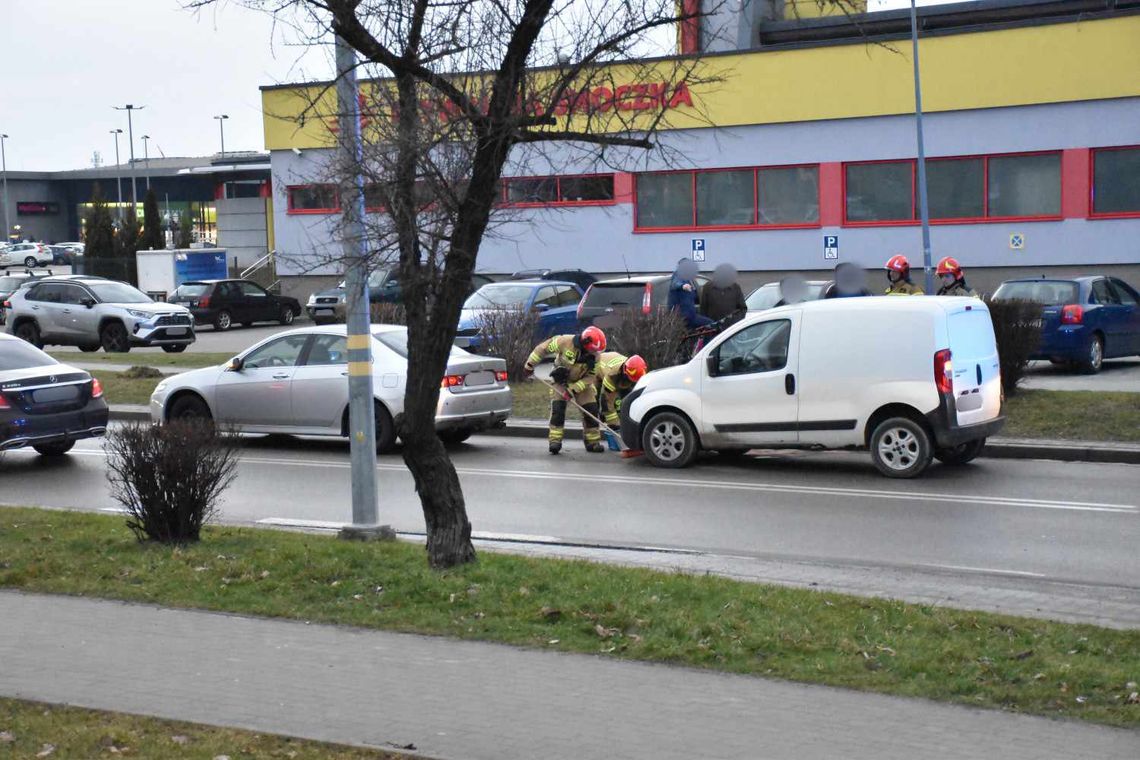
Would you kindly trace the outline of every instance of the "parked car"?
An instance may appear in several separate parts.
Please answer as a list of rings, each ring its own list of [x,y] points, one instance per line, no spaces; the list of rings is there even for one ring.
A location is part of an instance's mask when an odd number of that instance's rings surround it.
[[[93,277],[73,276],[44,277],[18,290],[8,299],[7,331],[39,348],[46,344],[77,346],[84,351],[128,352],[132,346],[160,346],[168,353],[180,353],[195,340],[193,319],[188,309],[180,305],[155,302],[144,293],[125,283]]]
[[[236,322],[248,327],[256,322],[276,321],[283,325],[291,325],[293,321],[302,311],[299,301],[291,297],[276,295],[254,282],[242,279],[206,280],[185,282],[174,290],[168,298],[168,302],[183,305],[189,309],[197,324],[210,324],[218,331],[228,330]]]
[[[346,437],[348,433],[348,401],[346,327],[340,325],[300,328],[274,335],[245,350],[226,365],[199,369],[160,381],[150,400],[151,418],[157,425],[178,418],[207,418],[249,433],[275,433]],[[451,353],[436,414],[436,427],[445,441],[460,442],[479,430],[504,424],[513,406],[503,359],[477,357],[455,346]],[[396,441],[396,422],[402,414],[407,371],[407,333],[404,327],[374,325],[372,346],[377,450],[382,453],[392,449]]]
[[[5,271],[0,273],[0,325],[4,325],[6,321],[7,302],[11,295],[24,285],[42,277],[28,272],[15,272]]]
[[[934,457],[947,464],[964,464],[980,454],[986,439],[1002,427],[1000,369],[993,327],[986,305],[973,298],[873,298],[818,300],[751,314],[716,338],[687,364],[655,371],[643,376],[621,407],[622,437],[630,447],[644,450],[648,462],[659,467],[688,466],[702,448],[729,454],[755,448],[869,448],[875,468],[890,478],[913,478],[923,473]]]
[[[746,305],[749,311],[760,311],[772,308],[781,300],[782,294],[779,282],[767,283],[752,291],[746,298]],[[827,280],[812,280],[804,282],[807,288],[807,300],[818,300],[822,297],[826,287],[831,283]]]
[[[35,347],[8,335],[0,334],[0,451],[30,446],[43,456],[61,456],[72,448],[76,440],[104,435],[109,413],[100,383],[85,371],[62,364]]]
[[[538,325],[535,340],[558,333],[574,331],[578,323],[577,308],[583,294],[579,286],[572,282],[537,280],[522,281],[513,280],[484,285],[467,299],[461,313],[455,344],[470,351],[478,352],[483,343],[483,336],[479,334],[480,315],[488,311],[519,308],[538,312]]]
[[[668,302],[668,291],[672,274],[659,274],[657,275],[641,275],[598,281],[590,285],[579,305],[577,316],[580,322],[590,324],[599,317],[629,309],[638,309],[647,314],[657,307],[665,307]],[[708,279],[702,275],[697,278],[698,293]]]
[[[1015,279],[1002,283],[992,297],[996,300],[1024,300],[1042,304],[1042,341],[1033,359],[1047,359],[1058,364],[1071,364],[1088,373],[1096,373],[1101,369],[1104,359],[1140,355],[1140,293],[1117,277],[1091,276],[1067,279]]]
[[[594,276],[580,269],[564,269],[560,270],[542,269],[520,270],[512,274],[511,280],[545,280],[567,282],[572,282],[584,292],[598,279]]]
[[[55,244],[47,247],[52,256],[52,265],[71,265],[75,263],[76,258],[81,258],[83,254],[82,250],[66,244]]]
[[[31,242],[13,244],[0,251],[0,266],[22,265],[29,268],[41,266],[53,263],[53,254],[44,244]]]
[[[305,308],[310,318],[318,324],[345,321],[346,284],[342,280],[336,287],[311,294]],[[396,267],[383,267],[370,273],[368,280],[370,303],[399,303],[402,299],[402,289]],[[473,293],[480,287],[493,281],[490,277],[480,274],[473,274],[469,293]]]

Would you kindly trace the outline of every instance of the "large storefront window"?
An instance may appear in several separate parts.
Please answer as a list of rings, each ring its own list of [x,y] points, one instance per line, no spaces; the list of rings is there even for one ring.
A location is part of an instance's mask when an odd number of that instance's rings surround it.
[[[1093,169],[1092,212],[1097,215],[1140,214],[1140,147],[1099,149],[1093,151]]]
[[[848,222],[875,222],[909,220],[914,219],[913,196],[914,192],[912,162],[885,162],[869,164],[854,164],[846,166],[846,217]]]
[[[597,205],[614,203],[614,174],[609,174],[578,175],[534,177],[513,177],[505,178],[500,182],[501,201],[511,205]]]
[[[697,226],[746,226],[754,224],[754,171],[732,171],[698,172],[696,177]]]
[[[817,165],[797,167],[758,169],[758,224],[763,225],[811,225],[819,223],[819,173]]]
[[[985,174],[984,159],[974,159],[926,160],[929,212],[931,217],[937,219],[962,219],[981,218],[985,216]]]
[[[1060,154],[1045,154],[1041,155],[993,157],[988,160],[988,217],[1016,217],[1059,216],[1061,212]]]
[[[693,177],[691,172],[680,172],[676,173],[646,174],[637,177],[637,227],[642,228],[662,228],[689,227],[693,225]]]

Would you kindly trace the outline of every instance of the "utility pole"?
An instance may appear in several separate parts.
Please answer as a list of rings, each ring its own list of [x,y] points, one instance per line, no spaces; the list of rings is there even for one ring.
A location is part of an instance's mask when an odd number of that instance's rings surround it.
[[[10,137],[6,134],[0,134],[0,169],[2,169],[3,183],[3,198],[2,196],[4,227],[3,241],[4,245],[10,241],[11,229],[9,224],[8,191],[6,164],[6,154],[4,146],[5,141]]]
[[[346,310],[349,396],[350,400],[349,422],[352,488],[352,525],[342,529],[341,536],[345,538],[374,538],[391,534],[391,529],[378,524],[376,473],[375,414],[373,393],[370,318],[367,262],[365,246],[363,180],[360,170],[363,159],[360,125],[355,51],[337,35],[336,40],[337,96],[340,150],[344,165],[352,171],[351,182],[342,183],[343,253],[346,265]]]
[[[925,281],[924,290],[927,295],[935,295],[930,233],[923,123],[923,115],[918,42],[917,17],[915,0],[910,0],[910,12],[914,81],[917,141],[917,172]]]
[[[224,130],[224,121],[229,118],[227,114],[221,114],[212,117],[219,122],[221,153],[221,159],[225,160]]]
[[[147,191],[150,191],[149,160],[148,141],[151,139],[149,135],[143,134],[140,139],[142,140],[144,148],[144,164],[145,186]]]
[[[127,104],[123,107],[114,107],[115,110],[127,112],[128,116],[129,161],[130,162],[131,184],[132,194],[131,198],[132,206],[132,211],[137,217],[137,193],[136,176],[137,174],[133,150],[133,128],[131,115],[133,110],[141,110],[146,106],[136,106],[131,104]]]
[[[114,136],[115,144],[116,172],[117,194],[117,202],[116,215],[122,221],[122,196],[121,173],[121,167],[119,153],[119,143],[118,139],[123,130],[117,128],[109,131]]]

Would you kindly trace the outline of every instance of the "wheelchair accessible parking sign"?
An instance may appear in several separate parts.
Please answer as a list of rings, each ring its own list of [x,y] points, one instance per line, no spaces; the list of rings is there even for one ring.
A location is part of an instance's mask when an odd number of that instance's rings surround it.
[[[824,260],[837,260],[839,257],[839,239],[837,235],[823,235]]]
[[[693,238],[691,241],[691,259],[695,262],[704,262],[706,255],[706,241],[702,238]]]

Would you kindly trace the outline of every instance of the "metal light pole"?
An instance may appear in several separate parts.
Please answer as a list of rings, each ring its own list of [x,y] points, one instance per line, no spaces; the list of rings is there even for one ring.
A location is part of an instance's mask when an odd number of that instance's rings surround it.
[[[123,107],[114,107],[115,110],[122,111],[126,111],[128,115],[128,128],[129,150],[132,196],[132,213],[137,214],[137,194],[136,175],[137,175],[133,150],[133,128],[131,115],[133,110],[141,110],[146,106],[136,106],[131,104],[127,104]]]
[[[114,135],[115,145],[116,169],[117,197],[117,204],[116,213],[121,222],[122,216],[122,197],[121,174],[121,167],[119,153],[119,143],[118,139],[123,130],[117,128],[109,131]]]
[[[143,134],[140,139],[142,140],[144,148],[144,173],[146,190],[150,191],[149,162],[148,141],[152,138],[148,135]]]
[[[929,214],[923,126],[923,115],[918,44],[917,17],[915,0],[910,0],[910,12],[914,81],[917,142],[917,165],[919,202],[923,249],[923,257],[926,294],[931,295],[935,294],[930,235]]]
[[[3,184],[3,198],[2,196],[4,227],[3,243],[8,243],[10,240],[11,229],[9,225],[8,190],[6,167],[6,154],[4,146],[4,142],[10,137],[6,134],[0,134],[0,170],[2,170]]]
[[[227,114],[222,114],[212,117],[219,122],[221,150],[221,157],[224,161],[225,156],[224,133],[224,121],[229,118]]]
[[[373,388],[367,263],[365,246],[363,180],[360,169],[363,159],[360,129],[358,91],[356,76],[356,55],[350,46],[338,36],[336,42],[337,94],[340,147],[345,166],[352,168],[352,182],[343,183],[343,253],[346,264],[346,310],[349,395],[350,399],[349,426],[351,454],[352,504],[353,525],[342,530],[342,537],[374,537],[385,532],[378,524],[374,393]]]

